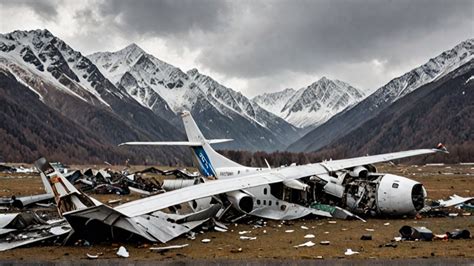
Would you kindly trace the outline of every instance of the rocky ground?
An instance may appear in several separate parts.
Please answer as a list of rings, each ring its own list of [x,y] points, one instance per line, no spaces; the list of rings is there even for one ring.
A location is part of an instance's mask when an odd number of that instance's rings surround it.
[[[395,236],[399,236],[398,230],[404,225],[417,226],[424,226],[430,229],[436,234],[440,234],[457,229],[467,229],[474,233],[474,217],[463,211],[452,209],[451,211],[461,213],[456,217],[426,218],[417,218],[410,217],[394,219],[368,218],[366,223],[356,220],[349,221],[324,219],[308,219],[288,222],[270,221],[263,227],[245,224],[226,224],[230,229],[226,232],[206,232],[197,235],[193,241],[183,236],[165,244],[111,243],[95,244],[91,246],[65,246],[55,245],[24,247],[0,253],[0,262],[69,262],[88,263],[86,254],[102,254],[97,261],[103,263],[132,263],[137,261],[153,263],[157,261],[172,262],[190,262],[196,264],[205,264],[209,261],[268,263],[281,262],[282,260],[307,263],[314,259],[337,261],[368,259],[375,261],[382,260],[419,259],[426,262],[467,263],[474,263],[474,243],[472,239],[464,240],[437,240],[429,242],[415,241],[391,242]],[[403,175],[422,182],[427,190],[429,199],[445,199],[454,193],[464,197],[474,196],[474,165],[446,165],[426,166],[402,165],[394,166],[385,164],[379,166],[379,171]],[[0,196],[44,194],[40,178],[34,174],[0,174]],[[136,199],[138,195],[131,194],[126,196],[108,195],[92,195],[103,201],[120,198],[124,201]],[[188,247],[162,252],[151,251],[149,247],[188,244]],[[126,259],[118,259],[115,253],[121,244],[129,250],[130,257]],[[254,240],[241,240],[239,232],[251,231],[243,235],[257,238]],[[317,245],[310,247],[293,247],[311,240]],[[355,255],[345,257],[344,252],[349,248],[360,253]],[[363,234],[370,234],[373,239],[365,241],[360,239]],[[312,234],[316,237],[308,240],[303,237],[308,234]],[[324,240],[330,241],[330,245],[319,245]],[[204,238],[210,239],[210,243],[201,243]],[[385,247],[386,243],[392,243],[390,247]],[[144,167],[133,167],[139,169]]]

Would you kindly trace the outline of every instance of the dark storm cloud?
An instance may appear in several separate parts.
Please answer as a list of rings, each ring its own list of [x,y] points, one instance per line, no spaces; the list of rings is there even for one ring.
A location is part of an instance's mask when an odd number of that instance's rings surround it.
[[[107,0],[99,6],[99,12],[106,16],[115,16],[119,24],[127,31],[144,34],[177,35],[188,33],[193,30],[201,30],[203,31],[214,30],[223,25],[223,18],[229,10],[226,2],[222,1],[200,0],[137,0],[133,1],[125,0]]]
[[[0,4],[6,6],[6,7],[11,6],[23,6],[31,8],[37,14],[44,19],[53,19],[58,15],[56,7],[57,8],[59,1],[53,0],[0,0]]]
[[[422,51],[410,51],[410,47],[441,47],[450,48],[455,37],[458,42],[474,34],[472,27],[474,2],[470,0],[432,0],[402,1],[373,0],[351,1],[338,0],[334,1],[303,0],[295,1],[210,1],[206,0],[146,1],[109,0],[100,5],[100,12],[107,16],[114,16],[124,31],[141,35],[154,34],[164,37],[171,46],[186,46],[190,49],[197,49],[202,51],[196,61],[206,68],[224,75],[245,78],[253,78],[277,74],[282,71],[313,73],[322,71],[336,64],[369,61],[375,58],[382,58],[392,64],[399,64],[405,60],[404,55],[409,55],[413,52],[423,56]],[[442,36],[427,38],[438,42],[418,44],[426,37],[434,34]],[[459,37],[459,31],[465,31],[465,36]]]
[[[203,64],[215,70],[245,77],[268,75],[280,70],[289,69],[296,71],[309,72],[341,62],[348,63],[380,57],[385,58],[393,63],[405,60],[399,56],[412,54],[407,43],[416,43],[429,34],[448,34],[440,37],[448,43],[452,40],[449,32],[455,32],[456,27],[471,27],[470,33],[460,39],[467,39],[473,32],[473,1],[440,1],[292,1],[278,1],[252,8],[247,12],[233,14],[250,21],[248,26],[237,34],[217,33],[217,38],[204,49],[199,60]],[[441,44],[425,43],[427,48]],[[218,43],[218,39],[225,41]],[[449,48],[450,44],[443,47]]]
[[[233,80],[250,94],[254,94],[258,89],[273,90],[282,89],[286,86],[303,86],[324,75],[343,80],[359,87],[373,89],[392,78],[425,62],[430,58],[466,39],[474,37],[474,0],[294,0],[242,0],[230,1],[208,0],[93,0],[89,2],[57,0],[0,0],[1,5],[11,9],[13,18],[8,21],[10,30],[16,24],[24,26],[14,7],[27,7],[35,11],[43,20],[43,25],[34,25],[35,28],[52,26],[69,41],[87,52],[118,49],[132,42],[144,43],[153,49],[154,55],[160,58],[167,54],[171,54],[189,67],[196,67],[213,74],[218,74],[225,80]],[[51,23],[51,17],[61,20]],[[68,17],[61,13],[71,11]]]

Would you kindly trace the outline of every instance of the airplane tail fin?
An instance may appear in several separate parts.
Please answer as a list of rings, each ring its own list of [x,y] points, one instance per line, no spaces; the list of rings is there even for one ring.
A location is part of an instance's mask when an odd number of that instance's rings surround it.
[[[83,209],[94,206],[100,205],[101,203],[89,197],[78,190],[58,171],[52,167],[50,163],[44,158],[40,158],[35,163],[35,165],[39,171],[46,191],[54,194],[55,199],[60,216],[71,211]]]
[[[217,176],[215,172],[215,168],[245,167],[231,160],[216,152],[210,145],[212,143],[220,143],[218,142],[212,142],[205,139],[202,133],[193,118],[190,112],[186,111],[182,113],[182,117],[187,137],[190,142],[200,142],[202,145],[191,147],[196,158],[199,164],[201,172],[202,173],[208,176]]]
[[[181,114],[182,117],[188,141],[158,142],[127,142],[118,145],[162,145],[187,146],[191,148],[193,152],[194,158],[198,164],[201,174],[208,177],[211,176],[218,177],[216,169],[220,168],[239,167],[245,167],[225,157],[214,150],[210,145],[211,144],[221,143],[231,141],[233,139],[215,139],[207,140],[203,135],[193,118],[190,112],[186,111]]]

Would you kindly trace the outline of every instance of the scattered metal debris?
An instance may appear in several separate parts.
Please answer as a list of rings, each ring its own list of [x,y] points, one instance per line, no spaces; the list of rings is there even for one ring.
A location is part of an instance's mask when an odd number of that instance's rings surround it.
[[[0,172],[7,173],[34,173],[36,169],[32,168],[28,168],[21,165],[22,166],[13,166],[2,164],[0,164]]]
[[[448,239],[470,239],[471,235],[469,230],[465,229],[463,230],[458,230],[451,232],[447,232],[446,234]]]
[[[394,242],[390,242],[383,245],[378,246],[380,247],[389,247],[396,248],[398,245]]]
[[[311,247],[317,244],[313,243],[315,242],[309,241],[307,242],[306,242],[302,244],[294,246],[294,247],[298,248],[299,247]]]
[[[48,240],[56,240],[68,234],[71,230],[69,225],[64,219],[56,220],[45,220],[41,218],[34,212],[24,212],[20,213],[16,213],[0,214],[0,251],[3,251],[41,241]]]
[[[351,249],[347,249],[344,254],[344,255],[349,256],[357,254],[359,254],[359,252],[355,251],[354,251]]]
[[[103,255],[102,253],[98,253],[93,255],[93,254],[86,253],[86,255],[88,258],[89,259],[95,259],[99,258],[99,256]]]
[[[402,239],[409,240],[416,240],[431,241],[433,238],[433,234],[431,230],[430,230],[425,227],[413,227],[405,225],[406,226],[401,227],[399,231],[402,237]]]
[[[124,246],[120,246],[116,254],[120,257],[127,258],[129,257],[129,253],[125,247]]]
[[[206,239],[202,239],[201,242],[203,243],[207,243],[211,242],[211,239],[210,239],[204,238]]]
[[[189,244],[184,244],[182,245],[174,245],[162,247],[150,247],[149,249],[153,251],[164,251],[172,249],[179,249],[189,246]]]
[[[307,239],[314,238],[315,238],[315,235],[313,234],[308,234],[303,237]]]

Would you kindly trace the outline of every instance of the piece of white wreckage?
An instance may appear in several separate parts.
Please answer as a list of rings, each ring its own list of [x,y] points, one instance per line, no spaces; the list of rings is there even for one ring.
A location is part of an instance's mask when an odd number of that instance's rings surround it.
[[[59,237],[66,235],[71,231],[71,228],[67,222],[63,219],[46,221],[41,218],[34,212],[23,212],[21,213],[14,213],[0,214],[0,251],[3,251],[26,245]]]
[[[113,208],[102,203],[76,189],[60,172],[56,170],[43,158],[35,162],[47,191],[50,190],[54,193],[59,214],[67,220],[73,229],[75,235],[90,240],[100,240],[129,238],[135,235],[140,236],[150,241],[164,243],[176,237],[189,231],[205,222],[215,215],[221,207],[220,204],[212,204],[207,208],[200,211],[183,215],[166,213],[159,210],[172,206],[158,207],[144,214],[134,215],[118,210],[117,207]],[[146,204],[143,200],[136,200],[137,203]]]
[[[139,201],[127,203],[116,208],[127,216],[141,215],[160,208],[164,208],[177,203],[193,201],[193,210],[199,210],[211,201],[210,196],[221,195],[221,201],[226,211],[232,207],[245,215],[249,215],[276,220],[289,220],[311,215],[346,219],[352,217],[358,218],[354,213],[368,215],[413,215],[423,208],[426,192],[421,183],[404,177],[391,174],[378,173],[372,164],[440,152],[448,153],[442,143],[433,149],[420,149],[347,159],[328,161],[303,165],[291,165],[287,167],[271,168],[267,162],[268,168],[246,167],[228,159],[215,151],[209,144],[227,142],[231,139],[215,139],[209,140],[205,138],[189,112],[185,111],[182,117],[188,141],[156,142],[127,142],[119,145],[143,145],[186,146],[191,149],[200,172],[204,177],[218,180],[197,182],[189,181],[171,181],[175,190]],[[219,212],[218,216],[222,217],[224,212]]]

